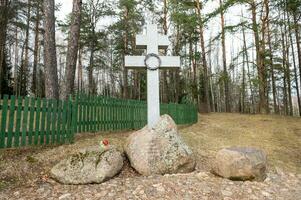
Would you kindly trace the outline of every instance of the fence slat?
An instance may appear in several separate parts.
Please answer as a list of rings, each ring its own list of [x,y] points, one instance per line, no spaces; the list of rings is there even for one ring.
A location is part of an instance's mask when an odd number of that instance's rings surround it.
[[[40,113],[41,109],[41,99],[39,98],[37,98],[36,105],[36,112],[35,125],[35,129],[34,144],[37,145],[38,145],[39,141],[39,137],[41,132],[40,129],[40,125],[41,117]]]
[[[62,101],[59,100],[58,102],[57,109],[57,128],[56,143],[59,144],[61,143],[62,131],[62,108],[63,110],[62,105]]]
[[[50,142],[50,129],[52,121],[51,119],[52,107],[52,99],[49,99],[47,103],[47,107],[46,122],[46,144],[48,145]]]
[[[6,137],[5,138],[6,132],[7,117],[8,105],[8,95],[4,95],[3,101],[2,104],[2,108],[3,106],[2,110],[1,125],[0,142],[0,148],[4,148],[5,147],[5,143]]]
[[[67,102],[65,101],[64,100],[63,105],[62,121],[61,139],[61,144],[64,144],[66,140],[67,126]]]
[[[21,146],[25,146],[26,145],[27,135],[27,129],[28,121],[27,123],[28,117],[28,109],[29,101],[29,97],[25,97],[24,104],[23,116],[22,127],[22,131]]]
[[[14,137],[14,145],[15,147],[19,147],[20,139],[20,131],[21,125],[22,111],[22,107],[23,101],[22,97],[18,97],[17,109],[16,124],[15,132]]]
[[[45,119],[46,120],[47,104],[47,99],[43,99],[42,111],[41,120],[41,124],[40,139],[40,143],[41,145],[45,143],[45,133],[46,129],[45,127],[46,123]]]
[[[52,117],[51,122],[52,120],[51,133],[51,143],[54,144],[55,144],[57,132],[57,122],[58,124],[57,119],[57,100],[53,100],[52,103],[53,106],[51,111],[52,113]]]
[[[15,98],[16,100],[15,96],[11,96],[10,101],[9,118],[8,132],[7,143],[6,147],[9,148],[13,147],[12,146],[13,131],[15,123],[15,102],[16,104]]]
[[[33,134],[34,126],[34,119],[35,115],[34,117],[35,112],[34,114],[35,110],[35,98],[30,98],[30,108],[28,109],[30,109],[29,113],[30,111],[29,116],[29,122],[28,137],[28,144],[31,145],[32,145]]]

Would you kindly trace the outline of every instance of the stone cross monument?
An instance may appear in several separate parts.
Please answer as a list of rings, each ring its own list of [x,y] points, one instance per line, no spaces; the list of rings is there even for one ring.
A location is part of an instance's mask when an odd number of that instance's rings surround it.
[[[148,127],[151,128],[157,123],[160,117],[159,80],[159,69],[176,68],[180,67],[180,57],[176,56],[158,56],[159,49],[167,49],[170,43],[168,37],[169,36],[158,34],[157,25],[153,24],[148,24],[147,29],[147,35],[137,35],[136,40],[136,44],[137,48],[147,49],[147,56],[125,56],[125,67],[133,69],[147,69],[147,117]]]

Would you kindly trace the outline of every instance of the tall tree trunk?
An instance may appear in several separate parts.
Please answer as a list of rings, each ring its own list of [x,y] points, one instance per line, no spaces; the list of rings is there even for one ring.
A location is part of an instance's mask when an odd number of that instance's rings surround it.
[[[162,100],[164,103],[168,103],[169,101],[169,94],[167,78],[167,72],[168,74],[167,70],[163,70],[162,74],[163,76],[163,88],[162,95],[163,93],[162,97],[163,96]],[[167,16],[168,12],[167,5],[167,0],[164,0],[163,17],[163,27],[164,35],[167,35],[168,33]],[[165,55],[167,55],[167,50],[165,50]]]
[[[0,8],[0,47],[0,96],[2,93],[2,85],[4,77],[4,65],[3,65],[5,57],[4,53],[5,49],[6,41],[7,30],[8,18],[9,6],[9,1],[7,0],[3,1],[1,1]]]
[[[15,55],[14,68],[14,92],[15,96],[17,94],[18,84],[18,77],[17,73],[19,66],[19,45],[18,32],[18,28],[19,27],[15,26],[15,53],[14,57]]]
[[[213,83],[212,72],[212,39],[210,36],[209,49],[209,57],[208,74],[209,96],[211,97],[209,98],[211,111],[214,112],[216,112],[215,104],[215,100],[213,87],[214,81]]]
[[[271,38],[270,24],[270,20],[268,18],[267,23],[267,29],[268,43],[270,54],[269,56],[270,60],[271,74],[272,86],[273,102],[274,112],[277,114],[279,114],[279,110],[277,105],[276,94],[276,85],[275,72],[274,68],[273,53]]]
[[[27,84],[28,80],[29,64],[29,33],[30,27],[31,9],[31,0],[28,0],[27,3],[28,8],[27,9],[27,20],[26,24],[27,24],[26,28],[25,41],[25,56],[24,60],[22,59],[23,64],[22,62],[21,67],[22,67],[21,71],[22,73],[21,76],[22,78],[20,82],[21,86],[21,93],[23,96],[27,94]]]
[[[288,94],[287,91],[287,69],[286,65],[287,63],[285,43],[285,37],[282,25],[281,28],[281,33],[282,41],[281,39],[282,47],[282,55],[283,59],[282,59],[283,77],[283,99],[284,111],[285,115],[288,115],[289,113]]]
[[[89,94],[94,94],[95,92],[95,86],[94,82],[95,83],[93,75],[94,65],[94,55],[95,51],[94,48],[94,44],[92,44],[90,55],[90,58],[88,70],[88,77],[89,87],[88,85],[89,89]]]
[[[256,51],[256,62],[258,74],[259,84],[259,108],[258,108],[260,113],[264,114],[268,112],[267,107],[266,87],[266,79],[265,72],[266,74],[264,63],[264,37],[262,39],[261,45],[260,42],[259,33],[256,14],[256,1],[252,0],[250,6],[251,4],[252,18],[252,27],[254,35]],[[262,35],[264,36],[265,31],[265,19],[263,19]]]
[[[246,73],[245,66],[245,62],[246,52],[247,51],[243,50],[243,64],[242,79],[242,84],[241,93],[242,97],[241,100],[242,98],[241,102],[242,100],[241,104],[241,108],[240,112],[245,113],[245,105],[246,89],[246,82],[245,77],[246,79],[245,71]]]
[[[129,97],[128,90],[128,70],[125,66],[125,61],[124,63],[125,57],[123,60],[123,69],[122,73],[123,77],[123,98],[127,98],[126,99]],[[124,53],[123,57],[124,56],[128,54],[128,46],[129,42],[128,35],[128,26],[129,25],[125,24],[126,28],[125,30],[126,30],[124,34]],[[129,12],[127,7],[124,7],[125,11],[124,18],[126,22],[128,20]]]
[[[191,87],[192,95],[194,100],[197,104],[198,106],[198,93],[197,86],[196,69],[196,63],[194,58],[194,54],[193,47],[192,38],[190,38],[189,41],[189,54],[191,70],[192,77],[189,78],[192,78],[192,82]]]
[[[208,69],[206,57],[206,51],[204,39],[204,24],[201,12],[201,4],[199,0],[196,0],[196,4],[197,14],[199,18],[199,32],[200,36],[199,36],[201,48],[202,54],[201,52],[203,69],[204,79],[204,93],[200,103],[202,104],[202,112],[208,113],[211,112],[209,96],[209,92],[208,75]]]
[[[297,69],[295,55],[294,45],[292,35],[292,33],[290,19],[288,13],[287,14],[288,16],[287,21],[288,19],[289,31],[289,36],[291,48],[292,54],[293,63],[294,71],[294,81],[295,81],[297,97],[298,103],[299,116],[301,116],[301,104],[300,95],[298,79]]]
[[[289,59],[289,45],[288,38],[286,32],[287,34],[287,26],[285,23],[284,28],[285,35],[284,33],[285,44],[285,48],[284,50],[286,54],[286,60],[285,64],[286,68],[286,73],[288,88],[288,95],[289,111],[288,113],[291,117],[293,114],[293,108],[292,99],[291,82],[291,75]],[[286,19],[285,12],[284,15],[284,21],[286,21]]]
[[[249,56],[246,43],[246,36],[244,27],[242,28],[243,38],[243,45],[245,60],[247,68],[247,73],[248,81],[250,89],[251,101],[252,106],[254,106],[254,100],[253,89],[253,85],[251,81],[250,67],[249,62]]]
[[[34,55],[33,68],[32,81],[32,85],[31,90],[34,95],[37,96],[37,71],[38,61],[39,43],[39,32],[40,16],[40,12],[39,3],[37,3],[36,12],[35,30],[35,34],[34,51]]]
[[[224,80],[225,100],[226,112],[231,112],[229,90],[229,77],[227,69],[226,54],[225,37],[225,30],[224,25],[225,27],[224,17],[223,4],[222,0],[219,0],[221,9],[221,30],[222,28],[221,33],[222,46],[223,58],[223,68]]]
[[[296,41],[297,46],[298,58],[299,67],[299,71],[300,85],[301,83],[301,52],[300,37],[299,27],[298,23],[297,14],[295,13],[293,13],[294,26]]]
[[[67,55],[66,62],[66,70],[65,74],[66,80],[65,91],[63,94],[63,98],[66,99],[73,93],[74,89],[75,76],[77,59],[79,42],[80,33],[81,15],[81,10],[82,0],[73,0],[72,18],[69,36]]]
[[[48,0],[43,2],[44,8],[44,19],[45,17],[44,24],[45,33],[44,46],[44,53],[45,73],[45,77],[46,93],[46,97],[48,98],[59,99],[59,87],[58,83],[57,64],[56,46],[55,37],[55,17],[54,13],[55,9],[55,4],[54,0]]]
[[[79,47],[78,58],[78,92],[82,92],[83,88],[83,78],[82,67],[83,69],[82,62],[82,47]]]

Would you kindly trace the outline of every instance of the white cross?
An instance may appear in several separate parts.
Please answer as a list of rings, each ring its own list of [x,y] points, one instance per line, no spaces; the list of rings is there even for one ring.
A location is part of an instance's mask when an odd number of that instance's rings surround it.
[[[159,86],[159,71],[157,68],[159,64],[158,58],[150,56],[146,63],[148,65],[147,72],[147,117],[148,127],[151,128],[157,123],[160,117]],[[147,49],[147,54],[153,54],[158,55],[159,49],[163,49],[168,48],[170,43],[167,35],[158,35],[157,25],[153,24],[148,24],[147,29],[147,35],[137,35],[136,40],[136,44],[137,48]],[[133,69],[144,69],[146,68],[145,62],[146,56],[125,56],[125,67]],[[170,68],[176,68],[180,67],[180,57],[176,56],[159,56],[161,63],[160,67],[165,69]]]

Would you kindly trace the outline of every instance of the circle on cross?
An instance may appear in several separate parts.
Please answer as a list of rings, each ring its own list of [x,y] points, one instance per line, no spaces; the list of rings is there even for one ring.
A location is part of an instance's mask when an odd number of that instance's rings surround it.
[[[157,54],[153,53],[149,53],[151,54],[147,54],[144,61],[145,65],[148,68],[146,69],[152,70],[156,70],[160,67],[162,62],[160,58]]]

